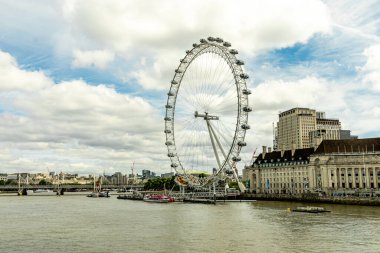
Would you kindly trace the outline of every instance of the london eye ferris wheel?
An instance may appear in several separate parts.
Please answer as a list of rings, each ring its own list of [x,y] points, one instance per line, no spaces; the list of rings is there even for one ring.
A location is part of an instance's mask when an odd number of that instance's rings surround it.
[[[172,80],[166,103],[165,127],[167,154],[171,161],[171,166],[181,178],[179,184],[195,186],[204,186],[218,180],[237,179],[235,164],[241,160],[239,153],[246,144],[245,139],[246,130],[250,129],[248,122],[248,113],[252,110],[248,103],[248,97],[251,92],[247,87],[246,81],[249,77],[243,70],[244,62],[236,58],[238,51],[230,48],[231,44],[220,38],[208,37],[208,39],[201,39],[199,43],[194,43],[192,49],[186,51],[185,57],[181,60]],[[204,174],[200,172],[209,172]]]

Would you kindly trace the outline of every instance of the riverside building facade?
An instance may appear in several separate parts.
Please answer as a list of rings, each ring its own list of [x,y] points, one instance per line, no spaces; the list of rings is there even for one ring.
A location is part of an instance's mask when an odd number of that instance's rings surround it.
[[[311,157],[309,164],[313,171],[312,175],[317,189],[323,189],[324,192],[332,194],[352,194],[356,192],[363,192],[380,194],[380,138],[369,138],[367,139],[335,140],[324,140],[319,146]]]
[[[297,194],[306,192],[314,185],[310,185],[310,176],[311,172],[309,166],[310,155],[315,151],[311,148],[299,149],[294,148],[290,150],[272,151],[263,146],[263,151],[256,159],[251,167],[243,170],[243,180],[249,181],[249,191],[256,193],[287,194]]]
[[[328,195],[340,195],[347,194],[352,195],[357,194],[376,195],[380,196],[380,138],[370,138],[366,139],[334,140],[323,140],[316,150],[313,148],[308,148],[296,149],[294,145],[291,150],[270,151],[263,147],[263,151],[254,162],[252,166],[243,170],[243,180],[249,181],[249,191],[256,193],[287,194],[300,194],[310,192],[318,192]]]

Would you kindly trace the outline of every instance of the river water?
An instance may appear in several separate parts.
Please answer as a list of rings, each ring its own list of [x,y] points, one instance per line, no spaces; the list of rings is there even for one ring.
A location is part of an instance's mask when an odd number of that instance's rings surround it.
[[[95,199],[82,196],[72,196],[66,195],[61,197],[51,196],[0,196],[0,252],[67,252],[228,252],[380,252],[380,207],[349,206],[339,205],[321,205],[332,211],[331,213],[316,214],[287,212],[287,208],[302,205],[298,203],[257,201],[253,203],[229,203],[213,205],[182,203],[174,203],[162,204],[128,200],[118,200],[115,195],[107,199]]]

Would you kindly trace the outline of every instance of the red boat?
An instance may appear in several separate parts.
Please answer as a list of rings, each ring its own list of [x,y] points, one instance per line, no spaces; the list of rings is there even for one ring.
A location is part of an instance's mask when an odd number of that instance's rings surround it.
[[[174,198],[169,196],[163,195],[145,195],[143,199],[144,201],[149,202],[163,203],[174,202],[175,200]]]

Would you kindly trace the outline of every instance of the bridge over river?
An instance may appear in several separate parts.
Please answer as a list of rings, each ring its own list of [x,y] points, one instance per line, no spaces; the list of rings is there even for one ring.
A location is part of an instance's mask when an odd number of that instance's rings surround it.
[[[67,191],[75,191],[94,190],[94,184],[57,184],[41,185],[37,185],[23,184],[21,185],[0,185],[0,192],[10,192],[14,191],[20,193],[18,194],[27,195],[27,190],[50,190],[55,191],[62,195]],[[113,190],[122,189],[143,190],[144,185],[115,185],[112,184],[108,185],[103,185],[102,188],[105,189],[111,189]]]

